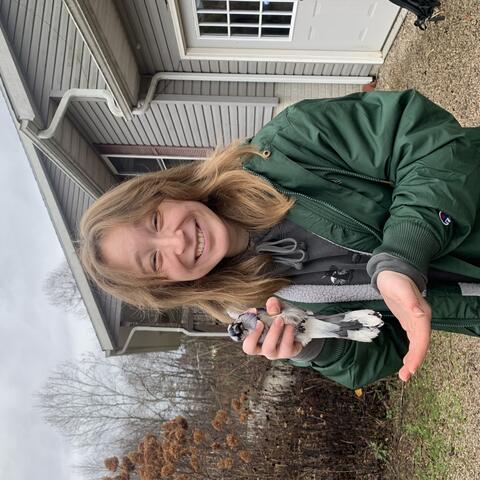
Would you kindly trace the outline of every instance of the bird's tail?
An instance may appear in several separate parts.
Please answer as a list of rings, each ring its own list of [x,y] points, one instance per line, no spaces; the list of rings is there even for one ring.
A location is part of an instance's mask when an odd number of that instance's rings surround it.
[[[308,332],[306,332],[311,338],[332,337],[348,339],[363,342],[370,342],[377,337],[380,331],[379,329],[383,324],[380,313],[370,310],[356,310],[327,317],[319,318],[312,322],[308,322]]]

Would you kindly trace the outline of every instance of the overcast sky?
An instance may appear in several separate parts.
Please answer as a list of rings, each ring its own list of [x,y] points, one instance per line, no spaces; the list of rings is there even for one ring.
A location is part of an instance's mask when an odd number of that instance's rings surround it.
[[[1,163],[0,184],[0,272],[0,382],[2,393],[0,397],[0,478],[5,479],[54,479],[71,480],[80,478],[69,465],[75,462],[74,453],[59,434],[41,419],[38,411],[32,407],[35,402],[33,394],[40,389],[50,372],[62,361],[76,357],[85,350],[100,351],[89,320],[80,319],[50,306],[42,291],[42,283],[49,272],[63,262],[64,256],[16,131],[2,96],[0,94],[0,159]]]

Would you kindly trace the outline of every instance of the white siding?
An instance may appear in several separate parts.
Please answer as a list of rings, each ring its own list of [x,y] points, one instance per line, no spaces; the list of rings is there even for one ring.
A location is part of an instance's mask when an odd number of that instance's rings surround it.
[[[105,83],[88,50],[61,0],[0,0],[0,18],[16,56],[28,87],[44,124],[52,118],[58,104],[50,99],[51,90],[66,90],[70,88],[106,88]],[[68,119],[64,119],[54,139],[66,153],[84,169],[87,174],[103,189],[107,189],[116,181],[98,156]]]
[[[159,146],[208,147],[227,144],[236,139],[254,135],[258,130],[272,118],[274,106],[270,101],[262,105],[262,98],[245,99],[241,97],[230,97],[226,100],[218,99],[213,101],[206,97],[195,100],[188,100],[188,97],[180,97],[175,100],[154,102],[146,114],[136,117],[130,122],[112,116],[105,105],[101,103],[77,103],[72,108],[89,141],[94,144],[158,145]]]
[[[347,95],[348,94],[361,91],[362,87],[361,85],[318,84],[275,84],[274,87],[275,96],[280,100],[275,110],[275,115],[291,104],[304,99],[313,98],[329,98]]]
[[[119,15],[113,0],[89,0],[88,2],[93,11],[102,36],[102,40],[110,51],[114,59],[119,74],[122,75],[122,80],[126,87],[130,96],[130,103],[136,102],[139,84],[139,79],[138,70],[134,55],[125,32]]]
[[[108,168],[104,164],[101,158],[70,120],[67,116],[61,123],[57,132],[55,138],[67,155],[77,163],[88,176],[104,191],[105,191],[117,183],[117,181]]]
[[[70,231],[70,235],[73,240],[77,239],[78,226],[83,212],[93,203],[94,199],[77,184],[68,177],[54,164],[50,161],[40,152],[38,152],[44,170],[46,174],[52,191],[58,204],[61,208],[65,223]],[[108,327],[110,332],[115,336],[116,341],[118,336],[121,302],[108,295],[96,288],[94,288],[97,304]]]
[[[131,43],[137,53],[137,61],[141,74],[150,75],[159,71],[209,72],[309,75],[330,75],[367,76],[376,70],[376,66],[359,64],[334,64],[279,62],[229,61],[204,61],[194,60],[190,61],[180,60],[179,52],[175,38],[172,19],[165,0],[118,0],[117,6],[126,26]]]
[[[105,88],[106,86],[85,44],[61,0],[0,0],[0,19],[7,31],[8,37],[16,55],[28,86],[38,107],[43,121],[46,122],[51,113],[52,105],[49,99],[51,90],[66,90],[70,88]]]

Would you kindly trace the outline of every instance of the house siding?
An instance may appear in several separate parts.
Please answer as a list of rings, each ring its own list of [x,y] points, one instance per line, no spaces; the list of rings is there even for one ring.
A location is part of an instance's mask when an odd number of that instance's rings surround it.
[[[61,207],[65,222],[70,232],[70,236],[74,241],[78,238],[77,233],[81,217],[84,211],[94,202],[94,198],[90,195],[64,173],[61,169],[48,159],[40,150],[38,153],[42,167],[48,179],[49,184],[57,203]],[[113,335],[116,342],[118,340],[121,306],[121,302],[115,299],[97,288],[94,288],[97,305],[108,325],[108,329]]]
[[[51,100],[50,95],[52,91],[65,90],[72,88],[106,88],[106,85],[90,53],[61,0],[0,0],[0,20],[5,29],[11,46],[14,51],[25,80],[39,113],[41,122],[46,126],[56,111],[57,103]],[[116,183],[115,179],[92,148],[88,144],[72,123],[67,118],[62,121],[54,140],[72,159],[77,162],[101,189],[106,190]]]
[[[274,114],[280,113],[283,109],[296,102],[304,99],[315,98],[329,98],[347,95],[351,93],[362,91],[362,86],[353,84],[285,84],[281,83],[274,85],[274,90],[275,96],[279,98],[279,102],[275,109]]]
[[[272,118],[275,106],[269,98],[266,103],[262,105],[262,98],[257,97],[251,98],[239,97],[237,102],[234,97],[229,97],[227,102],[220,97],[210,101],[208,97],[190,101],[187,97],[179,97],[178,100],[160,101],[152,103],[151,107],[144,115],[138,116],[129,122],[112,115],[104,103],[77,103],[71,107],[89,142],[96,144],[155,145],[162,146],[203,147],[213,147],[217,145],[225,145],[236,139],[254,135],[258,130]]]
[[[139,85],[139,73],[134,54],[125,32],[117,9],[113,0],[85,0],[91,8],[96,20],[96,29],[98,28],[104,48],[113,56],[114,67],[117,73],[121,75],[121,82],[124,85],[129,97],[128,99],[130,104],[135,103],[137,98]]]
[[[81,36],[61,0],[0,0],[0,13],[2,21],[25,78],[26,82],[39,110],[43,122],[47,122],[54,113],[56,106],[50,102],[50,91],[65,90],[72,88],[106,88],[106,84]]]
[[[62,121],[58,130],[55,136],[58,144],[62,146],[63,151],[67,154],[69,158],[74,159],[77,164],[81,166],[83,171],[99,186],[102,191],[105,191],[118,183],[118,181],[104,164],[101,158],[68,117]]]
[[[272,74],[301,75],[329,75],[352,76],[369,76],[378,69],[375,65],[353,64],[336,64],[293,62],[235,61],[181,60],[175,37],[172,18],[165,0],[118,0],[117,5],[132,45],[137,54],[137,62],[142,75],[152,75],[158,71],[185,72]]]

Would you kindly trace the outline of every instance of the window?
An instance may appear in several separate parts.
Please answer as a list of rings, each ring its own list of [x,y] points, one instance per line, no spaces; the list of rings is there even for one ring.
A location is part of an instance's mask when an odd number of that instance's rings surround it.
[[[101,155],[105,160],[107,164],[114,173],[121,176],[133,176],[152,172],[162,170],[187,163],[201,159],[199,158],[186,157],[184,158],[176,157],[156,156],[118,155],[114,154]]]
[[[297,4],[296,0],[193,0],[196,13],[197,35],[204,38],[223,38],[239,40],[246,39],[278,39],[291,40]]]

